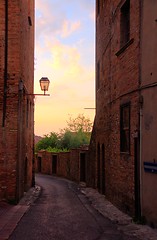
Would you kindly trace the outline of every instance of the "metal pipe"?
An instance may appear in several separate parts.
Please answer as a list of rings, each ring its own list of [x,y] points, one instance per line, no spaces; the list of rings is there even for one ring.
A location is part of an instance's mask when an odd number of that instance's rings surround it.
[[[140,1],[140,21],[139,34],[140,48],[139,65],[139,98],[140,102],[139,111],[139,129],[140,133],[139,140],[140,141],[139,146],[140,149],[139,150],[140,152],[139,153],[140,175],[140,214],[142,217],[143,213],[143,189],[142,172],[142,144],[143,144],[142,140],[143,136],[142,137],[143,131],[142,133],[143,116],[143,97],[141,93],[143,87],[141,87],[142,79],[142,71],[141,67],[142,57],[142,28],[143,10],[143,1]]]

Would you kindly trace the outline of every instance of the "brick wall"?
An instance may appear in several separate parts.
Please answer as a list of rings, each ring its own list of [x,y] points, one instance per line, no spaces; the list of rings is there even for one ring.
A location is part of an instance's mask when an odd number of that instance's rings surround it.
[[[122,48],[120,45],[120,21],[121,7],[125,1],[117,1],[112,2],[110,1],[100,2],[100,10],[98,15],[98,9],[97,7],[96,30],[96,53],[97,75],[96,106],[96,134],[97,156],[97,165],[96,169],[97,177],[97,186],[100,192],[104,192],[109,200],[110,200],[121,209],[130,214],[134,214],[134,149],[134,140],[135,132],[138,132],[139,128],[139,94],[138,90],[139,82],[139,55],[140,51],[139,46],[140,7],[139,2],[141,1],[130,1],[130,41]],[[120,152],[120,106],[129,102],[131,107],[130,132],[130,153],[128,154]],[[99,65],[99,74],[98,71],[98,63]]]
[[[70,152],[64,152],[66,153],[62,152],[64,153],[59,153],[58,156],[57,171],[57,175],[63,177],[68,178],[69,180],[70,176]]]
[[[72,149],[70,152],[70,176],[71,180],[76,181],[78,182],[79,180],[79,162],[80,150],[78,149]]]
[[[27,93],[33,93],[34,65],[34,1],[31,1],[31,4],[29,12],[32,22],[32,26],[31,27],[28,21],[28,2],[23,0],[17,0],[9,1],[2,0],[0,3],[0,12],[1,16],[0,25],[0,83],[0,133],[2,137],[0,144],[0,199],[2,199],[15,202],[19,200],[23,194],[24,190],[26,190],[32,185],[32,167],[33,157],[34,119],[33,115],[34,111],[34,105],[33,98],[28,97]],[[23,84],[23,89],[19,90],[19,87],[21,80]],[[8,2],[8,7],[6,4]]]
[[[45,151],[39,151],[35,159],[35,171],[39,173],[48,174],[55,174],[55,175],[67,178],[73,181],[79,182],[81,179],[81,171],[83,171],[83,180],[86,181],[87,167],[88,169],[87,160],[88,154],[87,147],[83,148],[75,149],[73,149],[69,152],[53,153],[49,153]],[[82,154],[83,154],[83,158],[81,159]]]
[[[48,152],[44,151],[40,151],[37,156],[37,162],[38,162],[38,159],[41,158],[41,168],[39,171],[38,164],[38,163],[36,165],[37,169],[35,170],[38,172],[42,172],[44,174],[52,174],[52,154]]]
[[[92,131],[91,138],[89,146],[89,150],[87,154],[87,165],[86,182],[87,186],[91,187],[96,188],[96,170],[95,172],[96,166],[96,129],[95,124],[96,120],[94,120],[93,128]]]

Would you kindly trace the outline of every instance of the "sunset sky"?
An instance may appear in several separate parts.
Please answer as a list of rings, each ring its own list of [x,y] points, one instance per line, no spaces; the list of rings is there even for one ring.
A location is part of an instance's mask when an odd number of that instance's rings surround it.
[[[36,97],[35,102],[35,135],[44,135],[54,131],[58,132],[66,126],[66,120],[68,120],[70,116],[75,117],[79,114],[83,114],[88,117],[93,121],[95,113],[95,110],[87,110],[83,108],[95,108],[95,0],[36,0],[36,15],[35,66],[35,93],[41,93],[39,83],[40,77],[48,77],[51,83],[50,84],[49,91],[50,97]]]

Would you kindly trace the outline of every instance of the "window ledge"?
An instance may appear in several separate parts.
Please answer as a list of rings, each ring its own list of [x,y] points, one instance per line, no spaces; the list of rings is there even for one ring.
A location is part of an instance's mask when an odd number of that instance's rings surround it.
[[[117,57],[122,53],[134,42],[134,38],[133,38],[129,40],[119,51],[115,54]]]
[[[120,157],[122,161],[129,161],[131,157],[131,154],[128,152],[120,152]]]
[[[100,87],[96,90],[97,94],[100,90]]]
[[[120,152],[121,155],[130,155],[130,152]]]

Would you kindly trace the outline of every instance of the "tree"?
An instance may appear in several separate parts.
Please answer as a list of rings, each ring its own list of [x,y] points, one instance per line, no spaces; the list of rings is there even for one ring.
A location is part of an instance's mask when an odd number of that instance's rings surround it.
[[[52,133],[46,135],[37,143],[35,148],[36,152],[40,150],[45,150],[50,147],[52,148],[56,148],[58,146],[59,136],[57,133],[54,132],[50,132]]]
[[[72,118],[72,116],[70,116],[68,121],[67,122],[67,130],[71,131],[72,132],[79,132],[81,130],[83,132],[90,132],[92,131],[92,127],[93,125],[90,119],[90,118],[84,116],[84,114],[79,114],[76,118]]]
[[[66,151],[73,148],[77,148],[85,144],[89,144],[90,140],[92,127],[92,123],[89,118],[85,117],[83,114],[79,114],[76,118],[72,118],[71,115],[67,123],[67,128],[60,130],[60,133],[51,132],[50,134],[46,135],[36,144],[36,148],[35,149],[37,153],[40,150],[46,150],[51,152]]]
[[[80,130],[77,132],[71,132],[68,130],[66,130],[63,135],[60,143],[60,147],[63,148],[69,149],[76,148],[80,147],[82,145],[89,144],[90,140],[91,133],[82,132],[82,130]]]

